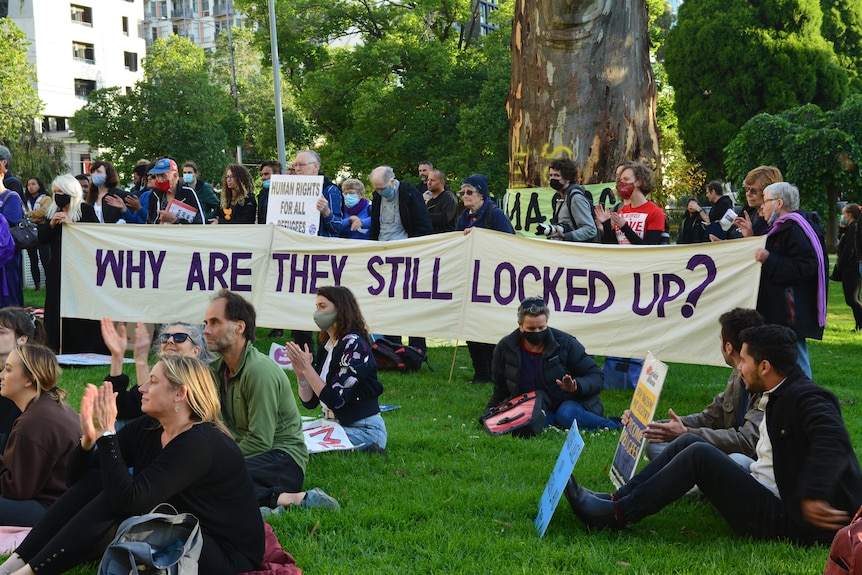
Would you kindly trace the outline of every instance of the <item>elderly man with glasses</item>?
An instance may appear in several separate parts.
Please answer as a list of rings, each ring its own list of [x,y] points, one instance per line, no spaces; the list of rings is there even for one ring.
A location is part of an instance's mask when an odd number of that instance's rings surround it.
[[[824,251],[818,232],[799,210],[799,193],[797,187],[785,182],[777,182],[766,187],[763,194],[762,214],[768,226],[765,245],[755,251],[755,258],[762,266],[757,308],[768,323],[781,325],[791,328],[797,336],[798,364],[807,376],[811,377],[811,368],[808,353],[806,338],[822,339],[826,320],[826,283],[827,271]]]
[[[623,427],[618,419],[604,418],[603,405],[599,397],[603,384],[602,370],[575,337],[548,326],[550,310],[542,298],[535,297],[525,299],[518,308],[518,328],[499,341],[493,354],[492,373],[493,391],[486,410],[512,397],[532,391],[541,396],[546,416],[546,424],[568,429],[575,420],[580,430],[616,429]]]

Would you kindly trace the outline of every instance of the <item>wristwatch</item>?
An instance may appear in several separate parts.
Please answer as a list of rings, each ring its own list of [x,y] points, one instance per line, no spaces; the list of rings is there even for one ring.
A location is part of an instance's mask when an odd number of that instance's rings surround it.
[[[106,430],[102,435],[101,437],[106,437],[113,436],[115,435],[115,431],[110,430]]]

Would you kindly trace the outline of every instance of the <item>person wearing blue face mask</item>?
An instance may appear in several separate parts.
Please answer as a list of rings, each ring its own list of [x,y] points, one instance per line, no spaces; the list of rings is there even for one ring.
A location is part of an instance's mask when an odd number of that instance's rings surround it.
[[[356,179],[348,179],[341,183],[344,202],[344,220],[347,225],[343,225],[341,236],[343,238],[369,240],[369,230],[371,223],[371,204],[366,197],[366,190],[361,181]]]
[[[266,224],[266,219],[268,207],[268,199],[271,181],[270,180],[273,175],[278,175],[282,173],[282,167],[280,162],[274,161],[264,161],[260,166],[261,189],[258,194],[258,211],[257,222],[260,224]]]
[[[199,172],[198,167],[194,161],[187,161],[182,165],[183,174],[182,176],[183,182],[194,190],[204,211],[204,216],[203,220],[206,221],[215,217],[215,213],[219,205],[219,199],[210,184],[199,178]]]
[[[568,430],[575,420],[579,430],[620,429],[622,425],[619,420],[604,417],[600,395],[604,380],[602,371],[576,338],[564,332],[548,326],[549,307],[541,297],[533,297],[523,300],[518,309],[518,328],[498,342],[493,354],[492,373],[493,392],[485,411],[513,397],[533,391],[541,396],[546,417],[545,426],[554,425]]]
[[[129,193],[119,188],[119,177],[115,167],[108,161],[99,160],[91,164],[89,170],[92,183],[85,198],[85,202],[93,207],[97,217],[101,223],[126,223],[123,214],[125,206],[124,202]],[[116,205],[106,200],[107,195],[117,199]]]
[[[433,234],[431,219],[422,196],[413,185],[396,179],[392,168],[388,166],[379,166],[371,172],[370,181],[375,191],[373,195],[371,214],[370,239],[377,241],[391,241]],[[425,337],[410,337],[409,345],[427,352]],[[400,344],[402,340],[401,336],[387,335],[386,339]]]

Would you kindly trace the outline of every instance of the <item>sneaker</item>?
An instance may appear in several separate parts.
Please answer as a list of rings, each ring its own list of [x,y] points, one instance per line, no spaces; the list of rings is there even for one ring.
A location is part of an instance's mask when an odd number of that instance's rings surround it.
[[[340,504],[333,498],[328,495],[322,490],[319,488],[308,490],[300,506],[304,508],[324,508],[336,510],[340,509]]]
[[[365,451],[367,453],[377,454],[383,456],[381,457],[387,458],[388,456],[386,450],[382,447],[376,443],[372,443]]]
[[[268,517],[272,515],[279,515],[285,512],[284,507],[278,506],[276,508],[272,508],[264,506],[262,506],[259,508],[262,518]]]

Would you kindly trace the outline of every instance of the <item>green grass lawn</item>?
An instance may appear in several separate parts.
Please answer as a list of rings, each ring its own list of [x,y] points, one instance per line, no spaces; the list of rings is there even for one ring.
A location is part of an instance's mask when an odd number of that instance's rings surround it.
[[[388,457],[358,453],[334,453],[311,456],[305,487],[320,487],[342,503],[341,511],[297,510],[270,518],[280,540],[307,574],[453,573],[579,573],[684,574],[729,573],[807,574],[823,572],[827,548],[801,548],[783,543],[760,543],[736,536],[710,505],[684,499],[622,532],[587,532],[562,499],[543,540],[538,539],[533,524],[539,499],[566,435],[553,429],[531,440],[487,436],[476,422],[491,392],[490,385],[466,385],[472,374],[466,347],[457,349],[453,381],[448,381],[454,348],[432,349],[433,374],[425,367],[416,375],[381,374],[386,390],[380,402],[402,407],[384,415],[389,431]],[[814,379],[834,392],[842,402],[844,417],[858,453],[862,445],[862,407],[859,402],[862,368],[862,335],[849,333],[854,323],[837,284],[830,285],[828,328],[822,342],[809,343]],[[700,410],[725,386],[728,369],[671,363],[656,417],[663,416],[671,406],[680,415]],[[583,485],[598,490],[611,491],[608,469],[619,434],[611,432],[585,433],[586,445],[574,472]],[[108,369],[68,368],[61,381],[77,407],[84,383],[98,382]],[[620,414],[631,401],[631,391],[603,392],[606,414]],[[96,566],[88,564],[72,573],[93,573]],[[37,303],[39,294],[27,292],[28,303]],[[258,348],[268,351],[270,340],[262,338]]]

